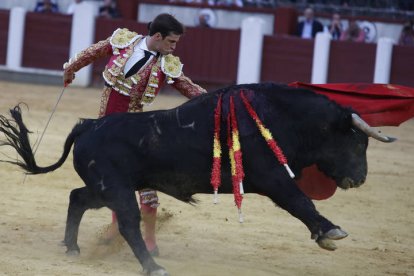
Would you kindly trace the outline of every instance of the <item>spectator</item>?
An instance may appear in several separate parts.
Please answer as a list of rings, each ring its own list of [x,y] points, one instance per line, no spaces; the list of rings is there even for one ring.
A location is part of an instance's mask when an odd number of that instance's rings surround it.
[[[218,6],[228,6],[243,7],[243,1],[241,0],[217,0],[215,4]]]
[[[72,2],[69,6],[67,10],[67,14],[73,14],[75,10],[76,6],[77,6],[83,1],[81,0],[72,0]]]
[[[399,38],[398,44],[401,45],[410,46],[414,46],[414,21],[412,20],[410,20],[404,25]]]
[[[198,25],[197,25],[198,27],[207,28],[211,28],[211,26],[209,22],[210,18],[208,14],[204,13],[200,13],[202,14],[199,14],[198,19]]]
[[[362,42],[365,42],[365,32],[361,29],[356,21],[350,21],[348,28],[348,29],[343,32],[340,38],[340,40],[345,41]]]
[[[55,13],[59,12],[58,7],[56,3],[52,2],[52,0],[42,0],[37,2],[35,7],[34,12],[45,13]]]
[[[399,0],[398,3],[399,1],[399,6],[400,10],[403,10],[410,11],[414,10],[414,2],[411,0]]]
[[[341,36],[342,30],[342,26],[340,16],[337,12],[332,15],[332,19],[331,23],[328,27],[328,31],[330,34],[332,38],[332,40],[339,40]]]
[[[119,17],[119,15],[116,7],[116,3],[112,0],[104,0],[103,3],[103,4],[99,9],[99,16],[105,17],[108,18],[114,18]]]
[[[243,0],[243,6],[246,7],[257,7],[258,5],[257,0]]]
[[[297,33],[297,35],[301,37],[301,38],[308,39],[314,38],[318,32],[322,32],[323,30],[323,25],[318,21],[314,19],[314,13],[312,8],[306,8],[304,12],[304,15],[305,19],[298,24]]]

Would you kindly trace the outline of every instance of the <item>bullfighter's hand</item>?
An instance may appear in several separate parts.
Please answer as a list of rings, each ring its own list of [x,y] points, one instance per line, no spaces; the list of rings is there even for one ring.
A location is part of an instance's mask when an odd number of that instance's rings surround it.
[[[72,84],[73,79],[75,79],[75,74],[72,72],[65,71],[64,74],[64,86],[67,87],[71,82]]]

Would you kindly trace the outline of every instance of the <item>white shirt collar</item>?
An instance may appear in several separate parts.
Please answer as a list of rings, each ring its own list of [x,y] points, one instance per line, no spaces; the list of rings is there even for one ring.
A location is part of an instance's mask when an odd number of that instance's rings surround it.
[[[138,43],[137,47],[143,51],[147,51],[151,52],[152,55],[156,56],[157,54],[158,53],[154,51],[150,51],[147,46],[147,37],[145,37]]]

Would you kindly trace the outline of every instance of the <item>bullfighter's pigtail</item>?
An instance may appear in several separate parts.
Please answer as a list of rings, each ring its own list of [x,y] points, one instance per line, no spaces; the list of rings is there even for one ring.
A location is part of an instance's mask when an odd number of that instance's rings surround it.
[[[289,174],[290,177],[293,178],[295,177],[294,173],[293,173],[288,165],[288,163],[286,158],[282,151],[275,140],[272,136],[271,132],[267,129],[261,121],[257,114],[242,91],[241,91],[240,95],[241,95],[242,100],[249,114],[255,122],[258,128],[262,135],[265,139],[268,145],[275,155],[280,163],[280,164],[284,165],[285,168]]]
[[[242,155],[240,143],[239,138],[239,134],[237,122],[236,114],[234,106],[233,95],[230,98],[230,113],[228,117],[228,143],[232,177],[233,189],[235,203],[238,209],[239,215],[239,221],[243,223],[243,218],[241,210],[241,205],[243,197],[242,194],[244,194],[243,185],[244,172],[242,162]]]
[[[222,99],[222,95],[220,94],[214,114],[214,130],[213,153],[213,161],[211,177],[211,183],[213,187],[214,191],[214,203],[216,204],[218,201],[218,188],[221,183],[221,154],[220,133],[221,117]]]

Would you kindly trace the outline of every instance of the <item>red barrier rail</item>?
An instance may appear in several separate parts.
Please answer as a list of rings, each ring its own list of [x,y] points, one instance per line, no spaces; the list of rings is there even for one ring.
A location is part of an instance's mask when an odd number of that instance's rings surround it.
[[[261,81],[270,81],[282,83],[289,83],[295,81],[299,81],[308,83],[311,79],[312,62],[313,54],[313,40],[305,40],[297,37],[285,36],[265,36],[264,40],[262,62]]]
[[[391,68],[390,83],[403,85],[407,86],[414,87],[413,67],[414,61],[414,46],[397,46],[395,45],[393,49],[392,63]]]
[[[370,43],[364,43],[341,41],[331,41],[330,54],[327,83],[334,83],[359,82],[371,83],[373,82],[375,66],[376,44]]]
[[[22,66],[36,68],[58,70],[62,70],[62,65],[68,60],[71,34],[71,28],[72,16],[60,14],[46,14],[30,12],[26,14],[26,19],[23,50]]]
[[[230,30],[203,28],[187,28],[187,32],[181,39],[177,47],[176,53],[180,58],[184,65],[183,69],[186,75],[198,82],[205,82],[225,84],[229,84],[236,83],[238,62],[240,34],[240,30]]]
[[[228,30],[222,29],[189,27],[186,34],[182,37],[178,45],[176,53],[182,60],[185,74],[198,83],[228,85],[236,82],[237,76],[240,36],[240,30]],[[63,63],[67,61],[69,57],[70,38],[72,17],[60,14],[41,14],[28,12],[26,22],[22,66],[26,67],[58,70],[62,70]],[[304,40],[297,37],[277,35],[264,37],[261,73],[261,81],[270,81],[288,83],[295,81],[310,82],[311,76],[314,40]],[[328,78],[328,82],[332,83],[345,82],[372,82],[374,73],[376,44],[333,41],[331,45]],[[411,68],[414,63],[414,47],[394,45],[390,83],[414,86],[414,79],[411,75]],[[139,23],[134,20],[96,18],[95,42],[109,37],[116,28],[125,27],[143,34],[147,33],[146,24]],[[0,9],[0,64],[6,63],[9,11]],[[101,71],[108,60],[99,60],[93,67],[94,83],[102,83]]]
[[[0,64],[4,65],[6,64],[7,46],[8,37],[9,21],[10,11],[8,10],[0,10]]]

